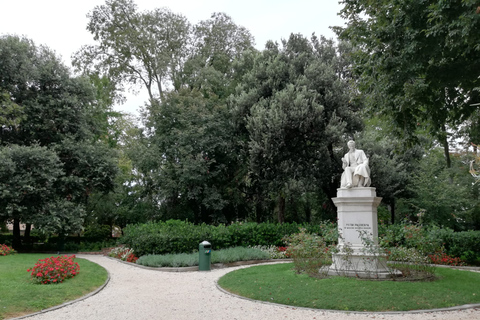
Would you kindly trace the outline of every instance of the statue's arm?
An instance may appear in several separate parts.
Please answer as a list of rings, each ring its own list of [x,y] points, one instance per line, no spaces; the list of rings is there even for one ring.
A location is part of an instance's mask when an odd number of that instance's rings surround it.
[[[369,160],[366,155],[364,151],[362,149],[362,156],[361,154],[363,164],[366,164],[364,165],[369,166]]]
[[[348,163],[346,159],[347,158],[346,156],[341,158],[342,162],[342,169],[345,169],[348,165]]]

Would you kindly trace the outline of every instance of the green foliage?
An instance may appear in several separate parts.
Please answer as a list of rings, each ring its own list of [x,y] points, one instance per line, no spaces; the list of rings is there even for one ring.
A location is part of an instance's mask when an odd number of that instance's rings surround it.
[[[431,149],[422,159],[418,164],[418,168],[414,172],[411,183],[408,188],[412,194],[411,198],[407,200],[411,208],[412,212],[417,216],[412,219],[417,219],[422,222],[428,224],[436,224],[440,226],[452,228],[458,230],[463,230],[471,227],[473,221],[472,216],[479,205],[478,191],[477,186],[473,185],[468,173],[468,168],[465,164],[467,158],[463,155],[458,155],[452,156],[452,161],[451,168],[447,168],[444,163],[444,157],[439,149]]]
[[[266,246],[271,245],[282,246],[284,236],[297,232],[299,227],[306,227],[308,231],[318,233],[322,231],[318,225],[304,225],[293,223],[278,224],[270,223],[235,223],[227,226],[223,225],[216,226],[203,224],[199,225],[195,225],[192,223],[175,220],[170,220],[165,222],[151,223],[127,226],[123,231],[124,235],[119,241],[134,250],[140,256],[147,254],[188,253],[198,249],[199,243],[205,240],[210,241],[214,250],[238,246],[244,247],[262,245]]]
[[[446,253],[453,257],[458,257],[469,264],[478,265],[480,264],[480,231],[469,230],[471,231],[454,232],[452,229],[444,228],[433,228],[429,230],[430,237],[436,241],[442,243]]]
[[[420,225],[408,223],[404,222],[391,225],[379,224],[379,243],[382,247],[390,249],[395,248],[402,251],[413,249],[424,257],[428,255],[433,255],[439,252],[443,252],[453,257],[457,257],[470,264],[478,264],[480,255],[480,231],[473,230],[456,232],[452,229],[435,226],[428,226],[424,227]]]
[[[335,47],[334,42],[313,36],[311,41],[298,34],[293,34],[280,45],[269,41],[264,51],[240,61],[248,65],[250,69],[243,77],[230,102],[234,107],[233,112],[240,137],[248,144],[248,148],[243,149],[244,156],[249,162],[249,186],[261,197],[278,201],[278,222],[286,220],[284,214],[285,200],[294,189],[300,189],[303,193],[320,189],[329,196],[335,193],[335,178],[339,179],[340,173],[338,158],[334,150],[347,136],[362,127],[357,114],[361,106],[354,101],[355,94],[349,81],[350,77],[347,66],[349,47],[344,42]]]
[[[62,165],[56,153],[38,145],[26,146],[11,145],[6,147],[0,147],[0,162],[5,165],[0,166],[0,207],[1,209],[0,218],[20,219],[29,223],[37,215],[42,215],[46,205],[51,201],[55,199],[57,183],[63,174]]]
[[[17,253],[16,252],[14,249],[4,244],[0,244],[0,256],[5,256],[13,254]]]
[[[442,245],[442,241],[438,237],[434,236],[434,232],[430,233],[430,229],[418,224],[414,224],[403,221],[404,222],[391,225],[380,224],[378,232],[379,236],[379,245],[385,248],[400,247],[411,248],[415,249],[424,256],[435,253]]]
[[[480,65],[477,29],[480,25],[480,15],[476,14],[477,4],[472,0],[438,1],[381,1],[374,3],[368,0],[341,1],[344,6],[340,14],[347,22],[345,28],[335,29],[342,40],[350,40],[357,50],[354,54],[354,68],[359,77],[359,88],[367,96],[367,103],[375,111],[390,115],[398,132],[409,138],[415,135],[417,128],[424,128],[437,138],[448,152],[446,124],[453,130],[468,118],[475,109],[473,105],[479,102],[478,86],[479,82],[478,73],[471,70],[478,70]],[[459,41],[451,39],[459,37]]]
[[[112,231],[110,226],[106,225],[92,225],[87,227],[86,226],[83,236],[90,239],[100,241],[104,240],[109,239],[112,237]]]
[[[144,255],[137,260],[137,264],[153,267],[184,267],[197,266],[199,263],[199,254],[197,253],[166,254],[164,255]],[[265,260],[269,259],[269,255],[264,251],[256,248],[234,247],[235,248],[230,248],[218,250],[213,250],[211,254],[211,263],[221,263],[225,264],[239,261],[260,260]]]
[[[325,238],[321,237],[316,234],[307,233],[306,230],[301,228],[299,233],[292,234],[284,238],[284,240],[288,247],[287,252],[294,262],[294,269],[296,273],[304,273],[314,277],[326,277],[326,272],[322,272],[322,268],[331,265],[332,261],[332,252],[335,247],[333,244],[328,244]]]
[[[107,192],[112,189],[116,170],[114,158],[115,154],[95,138],[92,128],[95,122],[91,120],[96,104],[95,87],[85,77],[73,77],[68,69],[54,51],[42,46],[36,46],[31,40],[9,35],[0,37],[0,101],[7,106],[6,110],[10,115],[2,124],[0,132],[0,156],[9,166],[0,170],[1,179],[4,184],[0,188],[0,205],[2,209],[1,220],[12,219],[14,223],[15,246],[20,246],[19,222],[34,223],[46,233],[58,233],[62,235],[81,231],[85,211],[83,207],[92,191]]]
[[[173,13],[167,8],[161,8],[150,11],[139,12],[136,4],[130,0],[107,0],[104,5],[96,6],[88,15],[89,21],[87,28],[97,42],[95,45],[85,46],[74,56],[74,64],[81,71],[96,69],[101,75],[106,74],[118,90],[126,83],[134,85],[140,83],[145,86],[151,99],[163,96],[165,83],[173,82],[177,79],[181,62],[183,62],[187,53],[188,43],[191,26],[183,15]]]

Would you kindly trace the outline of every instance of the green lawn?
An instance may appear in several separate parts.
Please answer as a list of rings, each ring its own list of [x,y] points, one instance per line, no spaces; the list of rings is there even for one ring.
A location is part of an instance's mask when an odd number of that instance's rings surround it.
[[[105,283],[108,275],[106,270],[102,267],[88,260],[76,258],[74,261],[80,265],[80,273],[73,278],[65,280],[62,284],[41,285],[33,283],[30,279],[30,274],[27,269],[33,267],[39,258],[40,260],[53,255],[39,254],[18,254],[0,257],[0,319],[15,317],[31,313],[73,300],[93,291]]]
[[[325,309],[357,311],[401,311],[450,307],[459,305],[480,303],[480,273],[454,270],[446,268],[436,268],[438,280],[427,282],[387,281],[368,281],[351,278],[337,277],[322,279],[317,279],[302,275],[296,274],[292,271],[293,263],[259,266],[236,270],[223,276],[218,282],[220,286],[230,292],[253,299],[295,306]]]

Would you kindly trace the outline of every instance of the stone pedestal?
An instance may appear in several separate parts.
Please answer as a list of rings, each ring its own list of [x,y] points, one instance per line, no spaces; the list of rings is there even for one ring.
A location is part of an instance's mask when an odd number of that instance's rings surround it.
[[[337,197],[332,199],[338,210],[338,225],[339,235],[338,246],[339,252],[333,255],[333,262],[328,271],[328,275],[336,275],[365,278],[388,278],[393,276],[397,273],[389,269],[386,262],[386,256],[380,252],[378,245],[378,231],[377,208],[382,198],[376,196],[375,188],[359,187],[347,189],[343,188],[337,189]]]

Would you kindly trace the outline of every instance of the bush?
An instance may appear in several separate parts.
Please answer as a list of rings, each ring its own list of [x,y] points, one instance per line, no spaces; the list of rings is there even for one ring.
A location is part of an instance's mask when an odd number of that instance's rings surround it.
[[[146,255],[139,258],[136,264],[153,267],[184,267],[197,266],[199,263],[199,253],[189,253],[157,255]],[[211,263],[230,263],[239,261],[258,260],[264,260],[269,259],[268,253],[257,248],[252,248],[236,247],[211,252]]]
[[[469,264],[480,265],[480,231],[475,231],[471,230],[469,231],[455,232],[451,229],[432,228],[430,231],[430,237],[443,244],[446,254],[453,257],[457,257]]]
[[[14,249],[4,244],[0,244],[0,256],[5,256],[13,254],[17,253],[16,252]]]
[[[278,246],[280,247],[274,246],[255,246],[251,248],[259,249],[265,252],[269,255],[269,259],[287,259],[291,258],[290,254],[286,252],[288,248],[283,246]]]
[[[42,284],[46,284],[61,283],[66,279],[72,278],[78,274],[80,270],[80,266],[74,261],[75,255],[70,256],[66,256],[52,257],[44,259],[40,259],[33,268],[26,270],[31,273],[31,279],[35,282]]]
[[[86,228],[84,233],[83,236],[94,241],[100,242],[101,241],[106,240],[112,237],[112,234],[111,227],[107,225],[91,225]]]
[[[309,232],[316,233],[322,233],[321,225],[302,225],[294,223],[277,224],[271,223],[235,223],[227,226],[223,225],[215,226],[203,224],[197,225],[187,222],[175,220],[170,220],[165,222],[150,223],[126,226],[123,231],[124,235],[119,241],[123,244],[134,249],[138,255],[155,254],[188,253],[198,249],[199,243],[206,240],[212,243],[212,248],[216,250],[239,246],[244,247],[251,247],[259,245],[264,246],[283,246],[283,237],[299,231],[299,227],[305,227]],[[325,229],[332,228],[331,226],[325,226]]]
[[[409,248],[415,248],[426,255],[434,255],[437,251],[442,250],[450,257],[457,257],[469,264],[480,264],[480,231],[469,231],[455,232],[451,229],[447,228],[440,228],[436,226],[425,227],[405,222],[392,225],[379,225],[379,242],[381,246],[386,248],[402,246]]]
[[[333,244],[328,244],[323,237],[307,232],[306,229],[301,229],[299,233],[293,234],[284,238],[285,243],[288,245],[287,253],[293,259],[294,265],[294,270],[298,273],[304,273],[314,277],[322,277],[326,276],[326,272],[320,272],[323,266],[331,265],[332,261],[331,252],[335,248]]]
[[[135,263],[137,262],[138,258],[134,253],[134,250],[126,247],[115,247],[117,248],[113,248],[107,255],[110,257],[113,257],[119,259],[123,261]]]

